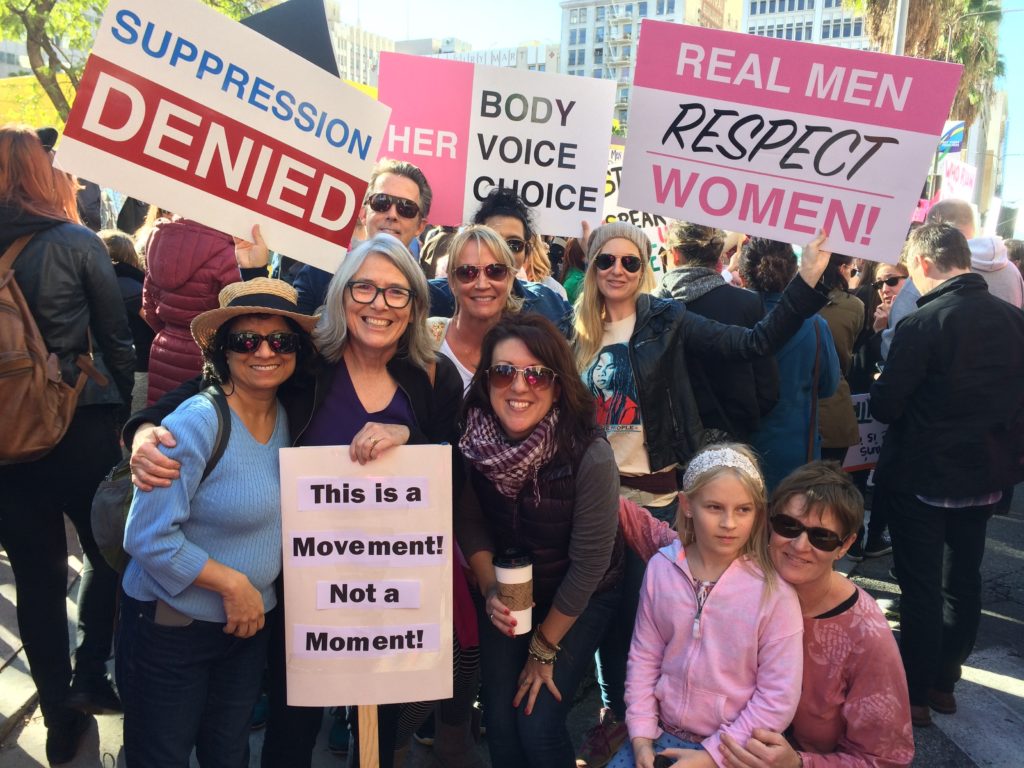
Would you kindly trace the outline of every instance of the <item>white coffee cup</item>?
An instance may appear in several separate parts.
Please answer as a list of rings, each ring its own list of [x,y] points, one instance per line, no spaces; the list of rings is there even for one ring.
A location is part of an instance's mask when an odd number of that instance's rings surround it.
[[[532,631],[532,561],[530,555],[523,550],[509,549],[494,556],[493,561],[496,576],[499,599],[509,608],[511,617],[515,620],[514,635],[522,635]]]

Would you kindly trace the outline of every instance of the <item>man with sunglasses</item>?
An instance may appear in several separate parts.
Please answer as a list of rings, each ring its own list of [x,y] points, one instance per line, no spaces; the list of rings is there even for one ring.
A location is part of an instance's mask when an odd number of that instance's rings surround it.
[[[428,181],[420,168],[408,162],[382,158],[375,166],[369,182],[368,190],[358,219],[365,229],[367,240],[380,233],[391,234],[409,248],[426,226],[432,199],[432,192]],[[307,265],[300,269],[294,283],[299,295],[299,310],[311,314],[323,304],[332,273]],[[248,279],[248,275],[243,271],[243,279]]]
[[[911,234],[904,255],[912,282],[921,293],[917,309],[898,325],[883,373],[871,388],[871,413],[879,421],[890,424],[876,470],[876,483],[888,496],[896,574],[901,588],[901,652],[906,670],[914,725],[925,726],[931,723],[929,708],[948,715],[956,712],[955,685],[976,638],[981,608],[981,562],[984,551],[987,522],[1004,489],[1024,479],[1024,392],[1019,383],[1024,377],[1024,313],[991,294],[982,276],[971,273],[971,252],[964,234],[948,224],[927,224]]]

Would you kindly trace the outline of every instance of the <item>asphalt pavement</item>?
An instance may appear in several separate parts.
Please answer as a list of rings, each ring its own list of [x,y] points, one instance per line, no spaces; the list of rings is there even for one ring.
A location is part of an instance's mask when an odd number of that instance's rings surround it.
[[[988,542],[983,568],[983,614],[976,648],[965,668],[964,678],[957,688],[959,712],[954,716],[933,715],[934,727],[915,730],[916,754],[913,766],[921,768],[956,768],[978,766],[989,768],[1021,768],[1024,764],[1024,536],[1024,484],[1018,487],[1010,515],[993,518],[988,527]],[[0,767],[5,768],[33,768],[46,765],[44,754],[45,731],[17,630],[13,577],[5,553],[0,549]],[[120,716],[100,716],[88,733],[80,753],[67,768],[111,768],[124,765]],[[854,564],[844,559],[839,567],[891,611],[893,629],[898,629],[898,587],[888,572],[892,565],[891,555]],[[593,680],[589,678],[570,716],[570,730],[577,744],[596,719],[600,703]],[[342,768],[344,760],[327,751],[327,716],[312,760],[315,768]],[[74,600],[81,563],[76,544],[70,548],[68,615],[75,616]],[[429,749],[415,744],[407,768],[437,768]],[[256,730],[251,737],[251,766],[258,766],[263,734]],[[478,746],[486,762],[486,741]]]

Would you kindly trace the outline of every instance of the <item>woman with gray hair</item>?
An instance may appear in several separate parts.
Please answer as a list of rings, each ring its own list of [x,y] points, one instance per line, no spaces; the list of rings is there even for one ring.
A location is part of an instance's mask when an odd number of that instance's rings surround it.
[[[331,281],[321,319],[312,336],[320,354],[313,376],[295,376],[295,386],[280,394],[290,425],[293,446],[349,445],[351,459],[365,465],[396,445],[456,442],[455,422],[462,395],[461,379],[449,359],[434,353],[426,325],[429,303],[426,281],[413,257],[398,239],[381,233],[349,252]],[[287,707],[285,703],[285,658],[283,621],[271,627],[269,658],[269,686],[270,708],[262,758],[262,766],[309,766],[323,711],[318,708]],[[133,445],[132,465],[136,484],[142,489],[167,485],[177,477],[177,465],[162,455],[157,446],[168,441],[169,433],[156,425],[182,398],[184,386],[133,418],[125,428],[124,438]],[[380,766],[399,766],[416,718],[403,718],[403,704],[379,707]],[[239,243],[241,251],[255,246],[250,243]]]

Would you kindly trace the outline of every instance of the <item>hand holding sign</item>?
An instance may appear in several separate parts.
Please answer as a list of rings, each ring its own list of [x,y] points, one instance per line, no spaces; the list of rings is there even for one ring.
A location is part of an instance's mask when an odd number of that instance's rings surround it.
[[[234,237],[236,261],[240,269],[265,267],[269,262],[269,250],[261,234],[259,224],[252,227],[252,241],[248,241],[238,237]]]
[[[827,243],[827,233],[822,229],[815,238],[805,246],[801,254],[799,270],[800,276],[810,287],[815,287],[820,279],[826,268],[832,255]]]
[[[391,448],[408,443],[410,436],[410,431],[408,427],[403,425],[387,424],[368,422],[354,437],[349,448],[350,458],[361,465],[381,456],[384,452]]]

